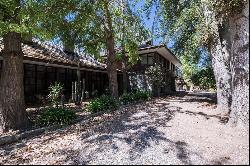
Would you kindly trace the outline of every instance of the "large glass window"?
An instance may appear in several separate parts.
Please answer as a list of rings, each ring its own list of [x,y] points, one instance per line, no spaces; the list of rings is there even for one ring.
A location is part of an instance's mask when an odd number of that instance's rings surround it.
[[[146,65],[147,65],[147,55],[141,55],[141,64]]]
[[[153,65],[153,62],[154,54],[152,53],[148,55],[148,65]]]
[[[44,87],[45,83],[45,76],[46,78],[45,72],[45,68],[46,70],[45,66],[42,66],[38,65],[37,68],[37,75],[36,73],[37,79],[37,91],[38,93],[42,93],[42,91],[46,88]]]
[[[28,96],[30,97],[28,98],[32,98],[35,93],[36,89],[36,66],[32,64],[24,64],[24,85],[25,95]]]
[[[169,71],[170,67],[170,63],[167,59],[166,61],[166,67]]]

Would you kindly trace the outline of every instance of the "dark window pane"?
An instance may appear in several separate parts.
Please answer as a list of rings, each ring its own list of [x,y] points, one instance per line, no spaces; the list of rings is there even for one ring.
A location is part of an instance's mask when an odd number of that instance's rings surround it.
[[[44,72],[45,70],[45,66],[42,66],[38,65],[37,67],[37,71]]]
[[[25,70],[34,71],[35,71],[35,65],[31,64],[24,64],[24,66]]]
[[[147,63],[147,55],[141,55],[141,64],[142,64],[146,65]]]
[[[148,56],[148,65],[153,65],[153,56]]]

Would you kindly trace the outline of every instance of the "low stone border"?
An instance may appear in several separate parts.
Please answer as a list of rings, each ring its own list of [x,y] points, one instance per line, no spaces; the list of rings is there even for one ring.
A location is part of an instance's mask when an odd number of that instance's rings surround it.
[[[54,125],[52,126],[44,127],[36,129],[26,131],[22,132],[18,132],[15,134],[10,135],[0,136],[0,146],[13,143],[29,137],[32,137],[37,136],[46,132],[61,128],[66,126],[68,125]],[[94,117],[98,116],[102,114],[107,113],[107,111],[102,111],[104,112],[99,112],[91,114],[86,117],[81,117],[74,120],[70,125],[83,121],[86,121]]]

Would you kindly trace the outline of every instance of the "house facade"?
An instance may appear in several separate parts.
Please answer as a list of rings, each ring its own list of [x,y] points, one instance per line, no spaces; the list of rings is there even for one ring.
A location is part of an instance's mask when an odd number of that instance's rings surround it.
[[[80,70],[81,81],[83,79],[85,83],[84,90],[85,88],[84,98],[91,98],[103,94],[108,88],[108,76],[105,64],[99,62],[91,56],[83,55],[65,50],[55,45],[38,41],[26,41],[22,43],[22,48],[24,55],[24,82],[25,100],[27,105],[42,101],[44,100],[48,93],[48,87],[55,82],[61,82],[64,87],[64,93],[67,100],[71,99],[72,89],[72,83],[77,81],[77,70]],[[176,68],[181,65],[179,61],[166,47],[160,46],[155,46],[145,45],[139,49],[141,60],[128,71],[129,86],[127,88],[131,90],[136,88],[139,89],[149,89],[152,87],[142,81],[146,82],[144,73],[147,67],[156,63],[161,65],[165,72],[164,79],[168,84],[161,87],[161,93],[167,93],[171,91],[175,91],[175,84]],[[121,95],[123,91],[123,86],[122,73],[118,70],[118,86],[119,94]],[[0,40],[0,78],[3,63],[3,59],[1,54],[1,50],[3,50],[3,41]]]
[[[69,100],[71,98],[72,90],[72,82],[77,81],[77,71],[80,67],[81,80],[85,79],[85,89],[84,98],[91,98],[103,94],[108,87],[108,77],[105,64],[99,62],[92,57],[87,55],[80,55],[76,53],[66,51],[59,47],[54,45],[37,41],[38,42],[32,42],[23,42],[22,48],[24,55],[24,83],[25,101],[27,105],[32,104],[37,101],[42,102],[48,94],[48,88],[51,84],[55,82],[59,82],[63,84],[66,100]],[[3,41],[0,40],[0,78],[3,63],[3,59],[1,55],[1,50],[3,50]],[[122,82],[122,75],[118,72],[118,79],[119,89],[120,95],[122,92],[122,87],[120,87]]]
[[[180,75],[180,71],[181,63],[178,59],[168,48],[163,45],[155,46],[153,46],[149,44],[145,44],[145,45],[140,46],[139,51],[140,59],[137,64],[132,67],[128,72],[129,82],[130,89],[142,89],[146,90],[149,89],[153,91],[153,93],[156,93],[156,90],[148,81],[145,74],[145,70],[150,66],[154,66],[155,64],[160,65],[163,73],[163,82],[160,88],[160,94],[168,94],[176,91],[176,81],[175,81]]]

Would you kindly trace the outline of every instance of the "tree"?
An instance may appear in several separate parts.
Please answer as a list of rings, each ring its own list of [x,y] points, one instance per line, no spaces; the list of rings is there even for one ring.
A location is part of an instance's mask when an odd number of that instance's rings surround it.
[[[16,0],[0,0],[0,36],[3,36],[4,48],[1,53],[3,57],[3,68],[1,76],[0,85],[0,132],[4,132],[13,129],[19,129],[26,128],[28,125],[27,115],[25,109],[24,93],[23,80],[23,56],[21,44],[23,37],[27,35],[34,35],[34,34],[38,37],[50,39],[53,35],[48,27],[44,26],[47,22],[54,23],[60,20],[52,19],[54,15],[64,17],[63,12],[68,12],[64,10],[58,10],[56,7],[53,14],[48,12],[53,6],[52,1],[48,0],[44,1],[28,0],[24,1]],[[63,4],[68,3],[62,0]],[[55,6],[60,6],[60,3]],[[55,10],[59,11],[58,14]]]
[[[141,43],[146,40],[149,35],[149,33],[142,25],[141,19],[139,18],[138,13],[134,13],[130,8],[131,5],[132,7],[133,1],[128,2],[127,0],[120,0],[120,6],[116,12],[116,15],[117,19],[115,19],[115,24],[120,26],[115,28],[115,37],[117,41],[118,48],[120,43],[121,52],[119,53],[122,64],[123,80],[123,93],[127,93],[127,71],[130,67],[136,63],[137,63],[139,57],[138,48]]]
[[[245,0],[233,0],[229,1],[219,0],[200,0],[178,1],[171,1],[159,0],[156,2],[160,2],[162,11],[161,19],[164,20],[162,24],[165,30],[165,36],[172,36],[175,41],[174,48],[177,55],[190,57],[191,61],[196,60],[201,55],[199,51],[201,47],[208,52],[211,57],[216,83],[217,93],[218,109],[230,115],[230,121],[237,122],[244,124],[244,126],[248,126],[249,119],[248,117],[249,101],[247,100],[249,96],[247,92],[249,88],[249,66],[248,62],[249,56],[248,43],[248,35],[243,35],[248,33],[246,26],[249,26],[248,15],[249,2]],[[156,1],[150,0],[146,1],[151,5]],[[242,66],[238,65],[240,61],[243,65]],[[239,92],[244,89],[243,93]],[[244,101],[243,103],[238,101]]]
[[[160,87],[164,84],[163,79],[164,81],[164,76],[161,66],[157,64],[154,64],[154,65],[147,68],[145,72],[146,75],[152,87],[154,92],[156,92],[156,96],[159,97],[160,95]]]
[[[232,97],[231,110],[230,115],[231,119],[230,119],[233,124],[237,124],[242,126],[246,126],[247,130],[249,130],[249,34],[249,1],[244,1],[241,7],[238,8],[239,12],[233,14],[229,19],[230,34],[231,46],[231,61],[230,59],[231,64],[232,86]]]
[[[118,97],[117,70],[117,61],[120,54],[119,49],[122,48],[123,52],[127,52],[128,61],[126,66],[131,62],[135,62],[134,59],[138,58],[138,45],[145,35],[141,33],[143,28],[139,19],[129,8],[129,3],[122,2],[121,0],[106,1],[94,2],[90,0],[86,1],[76,0],[68,1],[64,1],[58,6],[56,1],[47,0],[43,2],[44,8],[46,8],[46,15],[53,16],[52,20],[42,17],[42,27],[50,31],[54,36],[58,37],[66,43],[74,43],[75,47],[80,48],[84,53],[92,55],[100,59],[100,50],[107,50],[107,66],[109,81],[109,88],[113,97]],[[135,31],[139,31],[137,35],[134,34]],[[120,6],[121,2],[125,5]],[[123,61],[125,56],[122,57]]]
[[[3,35],[4,48],[1,53],[3,57],[3,66],[0,83],[0,132],[4,132],[10,129],[16,129],[23,128],[27,127],[28,122],[26,113],[25,108],[24,96],[23,77],[23,55],[21,45],[21,34],[19,30],[21,23],[20,13],[22,9],[21,4],[19,0],[13,1],[0,1],[0,26],[1,30],[0,34]]]
[[[192,75],[190,79],[191,79],[192,83],[196,86],[198,86],[205,90],[214,89],[216,88],[215,84],[216,85],[213,71],[212,66],[207,66],[207,67],[200,69]]]
[[[118,66],[116,66],[120,56],[123,62],[124,66],[124,74],[128,65],[133,63],[137,61],[138,57],[138,44],[143,40],[146,33],[140,21],[139,17],[134,14],[130,9],[128,1],[114,0],[110,1],[104,0],[95,4],[96,17],[95,18],[99,25],[100,29],[99,32],[102,34],[98,36],[101,42],[99,45],[104,41],[106,47],[107,53],[107,68],[109,80],[109,88],[113,97],[118,98],[117,70]],[[138,34],[133,33],[136,31]],[[123,50],[120,52],[119,50]]]

